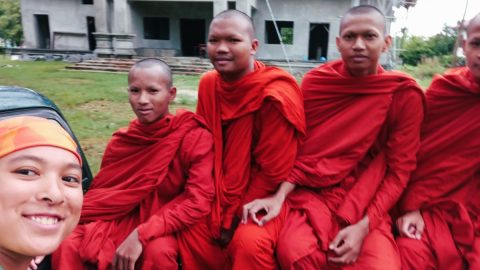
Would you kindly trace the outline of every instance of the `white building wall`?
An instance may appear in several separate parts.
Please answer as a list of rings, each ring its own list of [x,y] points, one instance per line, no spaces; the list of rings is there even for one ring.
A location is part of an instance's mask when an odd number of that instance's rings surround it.
[[[152,0],[148,1],[128,0],[113,0],[113,4],[117,3],[118,14],[114,14],[111,21],[113,34],[134,34],[133,46],[135,49],[144,48],[172,50],[181,52],[180,27],[180,19],[205,19],[205,33],[208,34],[208,26],[214,14],[214,6],[221,2],[221,0],[185,1],[181,0],[173,1]],[[22,21],[24,30],[25,48],[38,48],[34,14],[44,14],[49,16],[51,49],[88,50],[88,37],[86,16],[94,16],[98,33],[107,31],[104,20],[109,7],[100,8],[106,0],[94,0],[95,5],[83,5],[81,0],[21,0]],[[288,57],[293,60],[308,60],[309,48],[310,23],[324,23],[329,24],[328,48],[327,57],[330,60],[339,58],[339,54],[336,48],[335,39],[338,34],[339,28],[340,16],[350,8],[356,1],[348,0],[269,0],[276,20],[281,21],[294,21],[293,45],[286,44],[285,47]],[[284,59],[283,51],[280,44],[265,44],[265,21],[272,19],[265,1],[245,0],[235,0],[238,5],[247,3],[254,7],[252,15],[260,45],[256,58],[263,59]],[[168,17],[170,22],[170,40],[152,40],[143,38],[143,17]]]
[[[285,47],[288,57],[295,60],[304,60],[308,59],[309,47],[310,23],[326,23],[330,24],[329,33],[328,59],[334,59],[339,57],[335,43],[335,39],[338,34],[340,17],[345,12],[351,7],[351,0],[298,0],[294,1],[288,0],[275,0],[270,2],[272,10],[277,21],[294,21],[294,39],[292,45],[285,45]],[[283,53],[280,44],[265,44],[265,20],[272,20],[265,1],[258,1],[256,10],[253,15],[257,36],[260,42],[260,48],[257,54],[257,58],[268,59],[284,59]]]
[[[55,49],[84,50],[88,50],[87,16],[95,16],[94,5],[82,5],[80,0],[21,0],[22,23],[24,32],[24,43],[26,48],[38,48],[37,39],[35,15],[37,14],[48,15],[50,32],[50,48]]]

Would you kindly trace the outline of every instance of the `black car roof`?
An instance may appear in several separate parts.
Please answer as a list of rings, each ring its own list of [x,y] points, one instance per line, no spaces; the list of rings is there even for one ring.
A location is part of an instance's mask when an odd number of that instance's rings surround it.
[[[61,114],[59,108],[52,102],[47,98],[41,94],[30,89],[13,86],[0,86],[0,111],[19,110],[23,109],[40,108],[45,108],[53,110]]]

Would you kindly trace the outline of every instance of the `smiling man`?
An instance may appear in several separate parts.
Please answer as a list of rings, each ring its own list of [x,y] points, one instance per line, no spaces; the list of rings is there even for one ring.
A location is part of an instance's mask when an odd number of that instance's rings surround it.
[[[143,59],[134,65],[128,75],[128,94],[130,104],[137,118],[132,121],[128,127],[115,132],[105,151],[100,170],[86,195],[79,226],[54,254],[52,258],[53,269],[87,269],[91,267],[102,270],[111,269],[178,269],[178,249],[177,238],[186,229],[205,217],[210,211],[214,190],[212,175],[213,155],[211,134],[207,131],[201,119],[191,112],[178,111],[176,115],[169,114],[169,104],[175,99],[176,89],[172,85],[172,77],[170,69],[164,62],[156,59]]]
[[[480,108],[480,13],[470,21],[467,30],[467,39],[463,45],[467,66],[449,70],[444,74],[435,77],[426,93],[427,101],[427,111],[425,124],[422,133],[422,144],[418,156],[419,166],[413,174],[412,179],[399,205],[403,215],[396,220],[401,237],[397,238],[402,260],[402,269],[480,269]]]
[[[216,198],[212,213],[209,232],[207,226],[197,228],[197,234],[202,236],[195,246],[191,246],[191,259],[185,263],[191,265],[193,269],[212,269],[212,262],[221,261],[222,257],[211,254],[219,254],[220,246],[226,246],[233,269],[268,269],[276,267],[273,247],[274,235],[278,234],[277,222],[281,222],[282,218],[277,218],[264,227],[255,223],[255,219],[244,219],[244,224],[239,225],[242,213],[242,206],[256,199],[273,195],[288,175],[292,167],[300,139],[305,130],[303,104],[299,88],[294,78],[286,72],[280,69],[266,66],[254,58],[258,45],[251,19],[245,14],[236,10],[228,10],[216,15],[210,25],[207,48],[208,54],[215,70],[205,74],[200,80],[197,113],[204,117],[214,136],[215,152],[214,171],[216,187]],[[219,245],[211,245],[212,239],[216,240]],[[220,263],[219,268],[226,269]],[[264,251],[258,253],[259,248]]]
[[[290,209],[278,242],[277,256],[282,269],[400,269],[400,260],[391,230],[391,222],[387,213],[400,197],[416,164],[416,156],[420,139],[420,128],[423,117],[423,93],[413,78],[398,72],[384,70],[379,64],[381,54],[388,49],[391,39],[385,32],[385,16],[374,6],[362,5],[350,9],[341,20],[337,46],[342,59],[316,67],[304,77],[301,87],[304,95],[307,130],[305,142],[301,146],[292,171],[287,180],[298,187],[288,195],[287,204]]]

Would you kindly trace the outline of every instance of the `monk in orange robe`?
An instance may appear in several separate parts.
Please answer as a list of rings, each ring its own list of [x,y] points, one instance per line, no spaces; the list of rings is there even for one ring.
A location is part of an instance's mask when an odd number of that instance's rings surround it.
[[[176,236],[181,238],[181,232],[206,217],[210,212],[214,194],[214,187],[212,175],[213,159],[213,141],[201,118],[190,112],[178,111],[176,116],[169,114],[169,103],[175,98],[176,90],[172,85],[171,69],[159,59],[145,59],[136,63],[129,72],[129,102],[137,117],[128,126],[117,131],[107,146],[100,169],[85,197],[79,226],[52,256],[53,269],[178,269],[178,245]]]
[[[388,212],[400,197],[416,164],[416,154],[419,147],[421,125],[423,118],[424,100],[422,91],[413,78],[397,71],[385,71],[379,64],[380,55],[390,46],[391,38],[385,34],[385,18],[381,11],[372,6],[362,5],[350,9],[341,20],[339,36],[336,41],[342,59],[319,66],[307,73],[302,82],[307,128],[306,139],[300,149],[288,181],[297,188],[287,196],[286,207],[289,211],[279,237],[277,249],[278,260],[282,269],[400,269],[400,260],[391,229],[391,222]]]
[[[427,112],[422,134],[422,142],[418,157],[418,166],[399,205],[403,215],[397,219],[397,228],[402,237],[396,238],[401,253],[402,269],[466,269],[480,269],[480,67],[480,14],[471,20],[467,28],[467,39],[463,45],[468,66],[453,69],[440,76],[435,77],[426,93],[427,101]]]
[[[221,13],[215,17],[210,25],[207,48],[208,54],[216,70],[205,74],[200,80],[197,113],[204,117],[214,136],[215,153],[214,170],[216,189],[216,197],[210,222],[197,234],[210,236],[196,241],[194,245],[184,247],[192,253],[188,260],[182,253],[184,265],[193,269],[212,269],[212,263],[200,264],[198,258],[208,261],[218,261],[222,259],[218,251],[221,245],[227,245],[228,266],[220,265],[218,269],[229,267],[236,269],[253,269],[245,257],[254,256],[258,249],[269,248],[269,252],[273,254],[273,246],[267,242],[273,241],[272,236],[280,231],[274,226],[261,227],[249,220],[237,227],[241,218],[243,205],[253,200],[274,194],[280,187],[292,168],[301,136],[305,130],[302,95],[295,79],[286,72],[278,68],[266,66],[253,58],[259,45],[255,38],[251,19],[245,14],[235,10],[229,10]],[[275,266],[275,261],[271,259],[254,264],[256,268],[267,269]],[[262,240],[252,243],[251,238],[257,238]],[[219,245],[212,244],[212,239],[218,240]],[[200,233],[208,229],[209,233]],[[273,226],[276,221],[270,221]]]

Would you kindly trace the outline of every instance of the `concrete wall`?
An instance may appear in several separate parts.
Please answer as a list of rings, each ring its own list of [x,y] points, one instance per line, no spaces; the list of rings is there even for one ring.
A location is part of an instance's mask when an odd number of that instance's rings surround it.
[[[310,23],[326,23],[330,24],[328,55],[327,59],[334,59],[339,57],[335,43],[335,38],[338,33],[340,15],[344,13],[347,9],[351,7],[351,0],[298,0],[294,1],[288,0],[269,1],[276,21],[294,21],[294,39],[292,45],[285,45],[286,52],[290,59],[297,60],[303,60],[308,59],[309,40],[310,30]],[[260,42],[260,49],[257,54],[257,58],[270,59],[284,59],[283,53],[280,44],[265,44],[265,20],[271,20],[271,16],[269,12],[265,1],[258,1],[256,10],[253,15],[257,36]]]
[[[181,48],[180,33],[180,19],[205,19],[205,35],[208,35],[208,27],[212,17],[213,17],[213,4],[210,2],[189,3],[175,2],[130,2],[132,18],[132,32],[136,34],[134,41],[134,46],[137,48],[155,48],[172,49],[180,52]],[[170,30],[170,40],[158,40],[144,39],[143,36],[144,31],[143,26],[143,17],[165,17],[169,18]]]
[[[24,45],[28,48],[38,48],[37,39],[35,15],[37,14],[48,15],[49,19],[50,35],[51,40],[50,42],[51,48],[55,49],[88,50],[87,21],[86,16],[95,16],[94,5],[82,5],[80,0],[21,0],[22,23],[24,32]]]
[[[95,5],[83,5],[81,0],[21,0],[22,20],[25,38],[25,47],[30,48],[38,48],[37,40],[35,14],[44,14],[49,16],[51,44],[53,49],[88,50],[88,42],[86,16],[94,16],[98,32],[107,32],[111,31],[115,34],[134,34],[133,47],[137,49],[150,49],[154,52],[160,49],[174,51],[181,54],[180,19],[205,19],[205,32],[208,36],[208,27],[214,13],[215,5],[217,10],[221,1],[226,8],[226,0],[169,1],[155,0],[113,0],[114,8],[107,6],[107,0],[95,0]],[[309,48],[310,24],[315,23],[324,23],[329,24],[329,30],[327,56],[329,60],[340,58],[334,40],[338,34],[340,17],[355,1],[349,0],[271,0],[270,2],[276,21],[294,21],[293,44],[284,45],[288,56],[292,60],[308,60]],[[247,0],[235,0],[237,7],[249,5],[254,7],[252,15],[256,28],[256,33],[261,45],[257,54],[258,59],[285,59],[282,49],[280,44],[265,44],[265,22],[272,20],[265,1]],[[170,40],[159,40],[143,39],[143,17],[169,17],[170,29]],[[113,17],[108,20],[108,16],[103,13],[114,10]],[[385,0],[375,0],[379,2],[389,2]],[[106,26],[111,23],[111,27]]]

